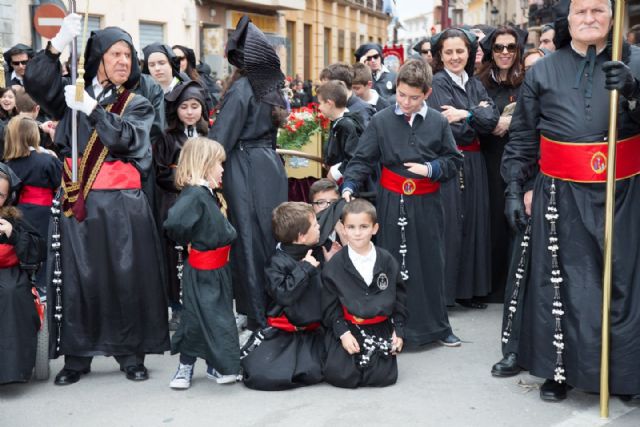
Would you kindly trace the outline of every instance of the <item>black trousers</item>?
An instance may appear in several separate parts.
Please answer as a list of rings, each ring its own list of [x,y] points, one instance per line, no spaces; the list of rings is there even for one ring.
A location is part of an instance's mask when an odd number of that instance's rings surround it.
[[[87,371],[90,369],[93,357],[65,355],[65,364],[63,368],[76,371]],[[130,354],[128,355],[115,355],[114,357],[122,369],[132,366],[136,366],[144,363],[145,355],[143,354]]]

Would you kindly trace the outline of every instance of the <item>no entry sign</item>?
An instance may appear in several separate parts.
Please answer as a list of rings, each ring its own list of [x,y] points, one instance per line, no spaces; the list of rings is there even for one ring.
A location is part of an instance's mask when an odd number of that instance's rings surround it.
[[[66,11],[61,7],[55,4],[47,3],[36,8],[34,15],[34,26],[37,33],[46,38],[51,39],[57,34],[62,24],[63,19],[66,15]]]

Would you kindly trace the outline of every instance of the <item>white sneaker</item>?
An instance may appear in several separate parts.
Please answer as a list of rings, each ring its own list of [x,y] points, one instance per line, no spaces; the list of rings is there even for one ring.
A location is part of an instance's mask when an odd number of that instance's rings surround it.
[[[187,365],[180,363],[178,369],[170,383],[170,388],[175,389],[186,389],[190,388],[194,365]]]
[[[237,375],[224,375],[220,373],[212,367],[208,365],[206,377],[210,379],[215,381],[219,384],[227,384],[234,383],[240,381],[241,376]]]

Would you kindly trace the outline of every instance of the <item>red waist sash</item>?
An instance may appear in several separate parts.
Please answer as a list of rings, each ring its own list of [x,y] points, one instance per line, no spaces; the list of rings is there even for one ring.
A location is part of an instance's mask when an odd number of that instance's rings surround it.
[[[357,325],[369,325],[381,323],[387,320],[389,316],[376,316],[372,318],[365,319],[357,317],[351,314],[347,311],[346,307],[342,306],[343,310],[344,318],[351,323]]]
[[[133,164],[117,160],[118,161],[104,162],[101,166],[94,182],[90,189],[94,190],[114,190],[137,189],[141,189],[141,179],[140,174]],[[70,168],[71,166],[71,158],[64,158]]]
[[[8,268],[13,267],[19,265],[19,261],[13,245],[7,244],[0,244],[0,268]]]
[[[20,195],[18,202],[20,204],[30,204],[49,207],[52,206],[52,202],[54,195],[53,189],[27,185],[24,185],[21,190]]]
[[[276,317],[267,316],[267,324],[272,327],[288,332],[307,331],[312,331],[316,329],[320,326],[320,322],[314,322],[308,325],[299,327],[292,324],[284,313],[280,316]]]
[[[408,178],[398,174],[384,167],[382,169],[380,183],[383,188],[396,193],[406,195],[422,195],[437,192],[440,186],[440,183],[432,181],[428,178]]]
[[[477,152],[481,151],[480,141],[476,137],[470,145],[462,146],[458,145],[457,147],[460,151],[464,151]]]
[[[194,268],[200,270],[215,270],[223,267],[228,263],[231,246],[229,245],[212,250],[204,251],[199,251],[193,248],[190,249],[188,260],[189,264]]]
[[[540,144],[540,158],[539,163],[541,172],[548,176],[568,181],[589,183],[606,182],[608,159],[608,146],[606,142],[583,143],[573,143],[554,141],[541,135]],[[617,142],[616,163],[616,180],[629,178],[640,173],[640,134]]]

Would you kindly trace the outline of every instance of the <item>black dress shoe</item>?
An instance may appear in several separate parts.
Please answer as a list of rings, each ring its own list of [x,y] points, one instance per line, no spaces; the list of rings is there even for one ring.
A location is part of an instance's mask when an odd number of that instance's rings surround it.
[[[513,376],[518,374],[521,370],[517,363],[517,353],[510,352],[503,357],[500,361],[493,365],[491,372],[492,375],[498,377],[508,377]]]
[[[459,299],[455,301],[462,306],[466,308],[477,309],[485,309],[488,307],[487,304],[478,301],[474,299]]]
[[[81,375],[90,372],[90,370],[82,371],[78,371],[64,368],[55,376],[54,384],[60,386],[65,385],[69,385],[75,383],[79,381]]]
[[[121,368],[121,371],[124,371],[126,374],[126,378],[133,381],[141,381],[149,379],[147,368],[142,364],[138,364],[140,365],[128,366],[125,368]]]
[[[640,403],[640,394],[635,394],[637,395],[619,395],[620,399],[625,402],[635,403],[634,404]]]
[[[567,395],[567,391],[568,387],[566,383],[559,383],[553,380],[547,379],[541,387],[540,390],[540,398],[545,401],[558,402],[566,399]]]

